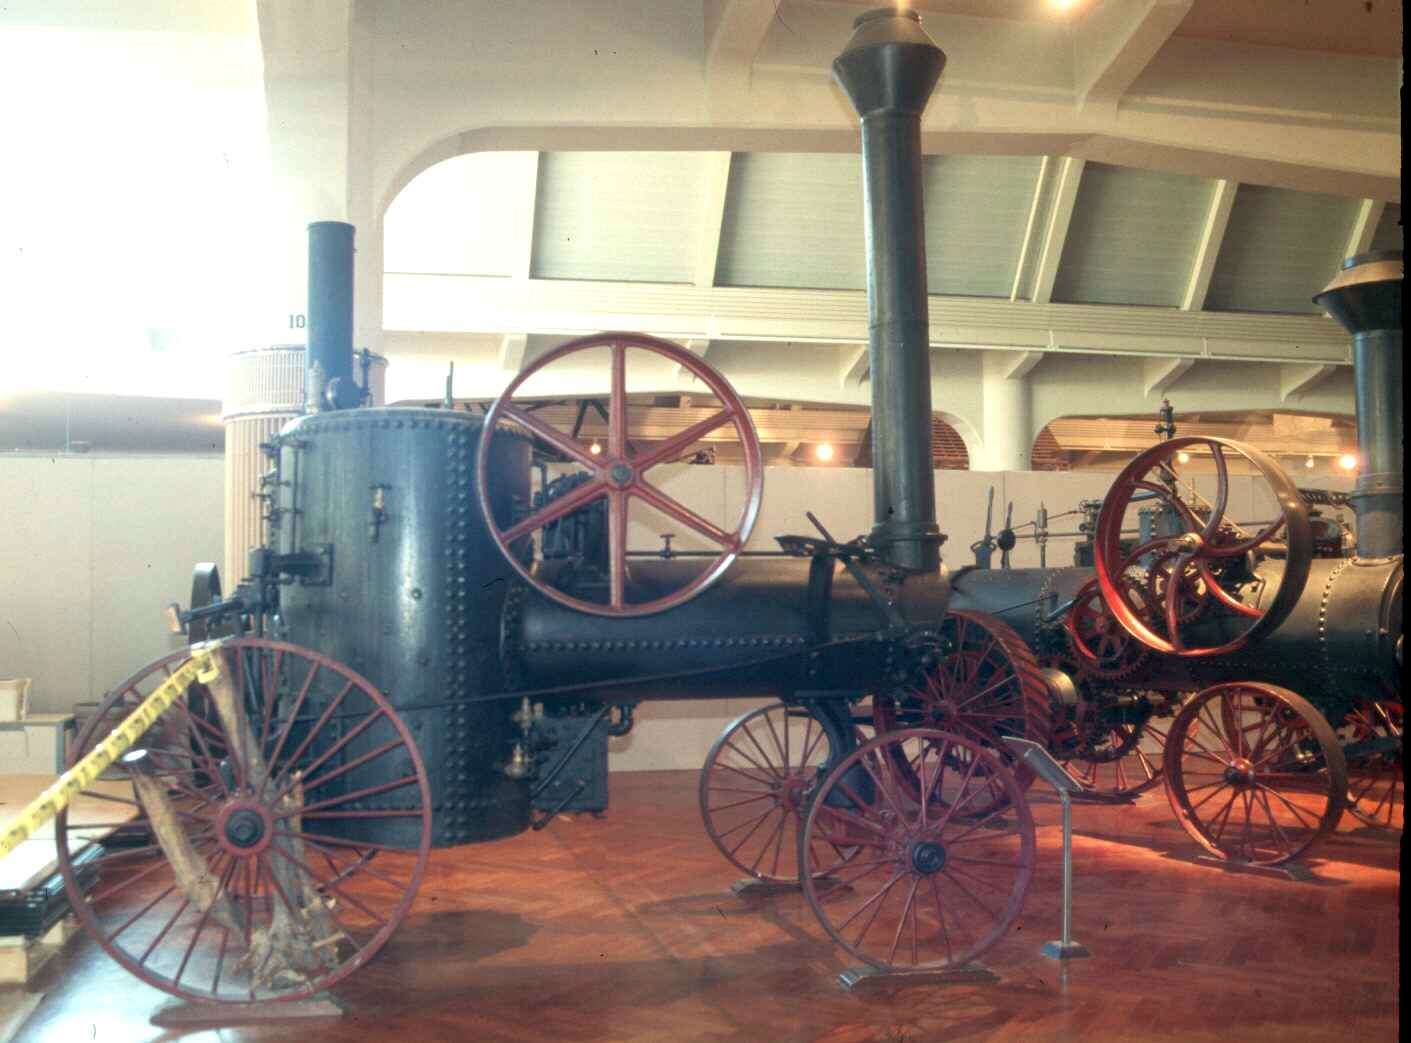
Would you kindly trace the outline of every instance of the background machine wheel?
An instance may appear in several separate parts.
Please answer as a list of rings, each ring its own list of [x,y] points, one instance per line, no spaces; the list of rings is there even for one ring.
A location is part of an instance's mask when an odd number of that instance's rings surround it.
[[[1275,865],[1293,860],[1334,829],[1347,801],[1348,775],[1342,749],[1329,723],[1307,700],[1285,689],[1263,683],[1235,682],[1217,685],[1200,692],[1183,706],[1170,729],[1165,759],[1167,793],[1174,812],[1188,834],[1212,854],[1223,859],[1257,865]]]
[[[1016,776],[992,749],[966,736],[921,727],[879,735],[842,759],[819,786],[799,840],[801,884],[808,903],[832,939],[851,955],[883,971],[961,967],[995,945],[1018,917],[1032,874],[1035,858],[1034,825]]]
[[[928,727],[964,735],[972,745],[982,745],[995,751],[1002,762],[1013,764],[1002,739],[1007,736],[1025,738],[1047,746],[1051,741],[1052,723],[1049,687],[1031,650],[1014,629],[993,615],[970,611],[954,611],[947,613],[942,627],[941,646],[925,665],[917,685],[873,699],[873,723],[878,735],[901,728]],[[1010,770],[1021,793],[1033,782],[1033,774],[1023,765],[1012,765]],[[915,790],[919,784],[906,763],[898,764],[899,775]],[[1007,790],[1000,786],[986,791],[993,799],[1007,799]],[[969,745],[952,748],[951,757],[965,756]],[[988,758],[976,768],[983,773],[991,763]]]
[[[1348,811],[1365,824],[1376,828],[1402,830],[1404,823],[1403,709],[1400,700],[1385,698],[1363,700],[1344,720],[1349,776]]]
[[[105,951],[144,982],[188,1000],[245,1003],[293,1000],[326,990],[372,958],[408,913],[426,867],[431,839],[431,799],[425,768],[412,735],[380,692],[359,675],[325,656],[285,642],[237,637],[223,644],[224,669],[209,685],[193,685],[124,757],[83,793],[130,815],[114,832],[112,823],[75,821],[66,811],[55,819],[58,858],[71,905],[85,928]],[[70,763],[88,753],[187,657],[184,650],[155,661],[110,691],[78,737]],[[90,895],[81,888],[71,855],[100,836],[99,880]],[[402,841],[396,845],[363,839],[368,832]]]
[[[826,729],[810,714],[775,703],[743,714],[728,725],[709,750],[699,780],[699,803],[707,834],[727,860],[750,877],[767,882],[790,883],[798,881],[798,835],[812,792],[833,755],[833,744]]]

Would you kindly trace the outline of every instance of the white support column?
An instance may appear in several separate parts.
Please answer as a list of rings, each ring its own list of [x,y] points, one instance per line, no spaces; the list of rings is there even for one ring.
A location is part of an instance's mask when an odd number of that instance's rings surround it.
[[[1165,394],[1166,390],[1189,371],[1197,360],[1186,357],[1160,357],[1144,359],[1143,364],[1143,375],[1144,395],[1148,398]]]
[[[714,285],[727,194],[732,152],[712,152],[703,155],[705,165],[703,191],[697,236],[697,250],[694,271],[694,284],[699,287],[710,287]]]
[[[1070,226],[1085,160],[1065,156],[1059,164],[1054,196],[1045,230],[1044,239],[1036,270],[1031,301],[1038,303],[1050,303],[1057,271]]]
[[[1369,199],[1362,199],[1360,204],[1343,257],[1351,257],[1365,252],[1369,249],[1377,227],[1382,217],[1386,205],[1384,201]]]
[[[1182,310],[1195,311],[1203,309],[1217,257],[1224,239],[1238,186],[1234,180],[1222,179],[1216,182],[1211,204],[1197,249],[1190,279],[1181,304]]]
[[[1032,445],[1030,392],[1024,364],[1025,357],[1032,353],[996,351],[985,351],[981,360],[983,419],[982,431],[983,450],[978,461],[971,460],[972,470],[1009,471],[1029,470]]]
[[[844,353],[839,369],[839,378],[840,386],[844,389],[859,387],[863,384],[869,373],[869,347],[864,345]]]
[[[1301,397],[1333,374],[1340,367],[1330,364],[1302,365],[1283,364],[1280,368],[1280,401],[1286,402],[1292,397]]]
[[[515,373],[522,369],[527,348],[527,335],[522,333],[504,335],[501,339],[499,350],[499,361],[501,369]]]

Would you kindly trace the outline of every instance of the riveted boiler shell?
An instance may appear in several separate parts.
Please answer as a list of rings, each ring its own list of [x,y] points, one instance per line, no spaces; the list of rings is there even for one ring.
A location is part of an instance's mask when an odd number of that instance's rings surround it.
[[[331,546],[331,583],[295,583],[282,589],[283,632],[289,639],[328,654],[368,677],[401,713],[419,745],[431,781],[435,845],[448,845],[511,835],[527,828],[529,812],[527,784],[507,779],[500,770],[516,736],[513,701],[474,702],[475,696],[504,690],[497,652],[499,622],[510,570],[487,534],[474,490],[474,458],[481,427],[479,418],[440,409],[371,408],[306,415],[289,423],[280,434],[280,551],[315,551]],[[528,444],[519,439],[496,438],[491,487],[494,509],[502,525],[529,496]],[[395,844],[411,841],[415,823],[388,816],[361,828],[360,839]],[[347,774],[350,791],[392,780],[399,766],[386,766],[386,779],[359,768]],[[366,806],[394,808],[415,793],[409,788],[368,799]],[[375,727],[348,750],[350,758],[386,740]]]
[[[883,676],[883,643],[868,640],[885,629],[883,619],[867,594],[841,566],[836,567],[829,604],[827,638],[832,641],[860,639],[811,659],[806,655],[811,631],[808,609],[809,560],[796,558],[746,558],[738,560],[719,581],[689,602],[657,615],[619,619],[576,613],[521,585],[516,588],[506,609],[504,656],[527,686],[538,687],[668,674],[691,675],[595,693],[598,697],[673,698],[782,693],[802,689],[868,688]],[[631,560],[628,601],[648,600],[684,585],[701,568],[699,560]],[[939,622],[944,616],[950,589],[943,571],[933,576],[912,576],[895,592],[897,607],[912,623]],[[562,582],[561,569],[541,567],[540,576],[551,582]]]

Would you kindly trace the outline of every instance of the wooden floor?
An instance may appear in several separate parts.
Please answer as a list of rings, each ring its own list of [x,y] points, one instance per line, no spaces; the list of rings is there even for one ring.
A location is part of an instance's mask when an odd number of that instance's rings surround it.
[[[1059,934],[1060,836],[1056,801],[1036,795],[1040,863],[1020,927],[986,957],[1000,984],[893,988],[861,998],[841,991],[835,978],[845,967],[798,894],[743,901],[729,893],[735,875],[705,838],[695,806],[695,773],[665,772],[613,776],[612,810],[603,820],[584,816],[508,841],[435,853],[415,911],[378,959],[339,989],[345,1018],[182,1035],[150,1027],[147,1019],[166,997],[131,978],[83,938],[44,971],[35,987],[48,993],[17,1039],[24,1041],[248,1040],[569,1041],[822,1040],[831,1043],[1004,1039],[1043,1040],[1394,1040],[1398,1029],[1399,840],[1362,830],[1350,819],[1313,865],[1318,880],[1305,884],[1223,872],[1182,860],[1195,853],[1158,790],[1133,808],[1076,808],[1074,936],[1093,950],[1093,958],[1061,966],[1038,955],[1039,944]]]

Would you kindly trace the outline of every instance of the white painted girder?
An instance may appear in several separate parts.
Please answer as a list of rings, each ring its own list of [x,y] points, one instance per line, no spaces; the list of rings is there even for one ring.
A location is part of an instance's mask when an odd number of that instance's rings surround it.
[[[1208,214],[1198,245],[1189,281],[1180,306],[1184,310],[1201,310],[1204,306],[1214,269],[1227,229],[1230,216],[1238,189],[1238,182],[1228,179],[1219,179],[1215,185]]]
[[[1093,8],[1076,29],[1075,49],[1077,53],[1077,87],[1079,107],[1104,106],[1114,111],[1122,97],[1190,11],[1194,0],[1108,0]]]
[[[493,277],[388,273],[385,277],[385,327],[390,331],[498,333],[508,330],[548,334],[579,334],[605,329],[632,329],[670,338],[727,341],[773,341],[864,346],[868,340],[867,304],[864,292],[722,287],[565,280],[509,280]],[[1350,364],[1350,346],[1344,331],[1325,316],[1193,311],[1165,308],[1103,306],[931,296],[931,346],[1045,352]]]
[[[1329,364],[1301,365],[1281,365],[1280,384],[1280,400],[1286,402],[1291,398],[1300,398],[1337,371],[1338,366]]]
[[[1144,395],[1149,398],[1156,395],[1161,395],[1194,366],[1196,360],[1188,357],[1175,357],[1173,358],[1147,358],[1143,364],[1143,375]]]

